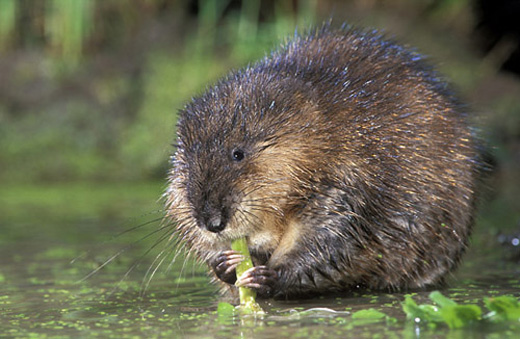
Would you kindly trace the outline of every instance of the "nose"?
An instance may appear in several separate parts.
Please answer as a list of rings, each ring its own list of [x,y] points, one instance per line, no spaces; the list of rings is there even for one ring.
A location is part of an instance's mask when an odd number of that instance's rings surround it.
[[[207,223],[206,222],[206,227],[210,232],[217,233],[221,232],[225,228],[226,224],[222,221],[222,217],[219,215],[215,215],[211,217],[210,217]]]
[[[195,217],[197,218],[198,224],[201,228],[214,233],[219,233],[223,231],[227,226],[229,219],[229,211],[222,198],[218,197],[219,196],[214,197],[209,194],[207,196],[203,197],[202,202],[203,203]]]

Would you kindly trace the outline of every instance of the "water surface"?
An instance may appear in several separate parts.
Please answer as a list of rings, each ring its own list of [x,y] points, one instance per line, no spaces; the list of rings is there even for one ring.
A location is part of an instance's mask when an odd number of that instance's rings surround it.
[[[496,326],[476,326],[460,330],[451,330],[446,327],[430,328],[426,325],[406,320],[401,307],[405,293],[380,293],[357,291],[344,296],[288,301],[267,301],[262,304],[268,315],[261,318],[239,316],[229,317],[216,314],[218,303],[222,301],[207,275],[206,268],[180,256],[172,263],[175,252],[170,252],[151,280],[149,267],[156,268],[154,260],[163,248],[162,243],[153,247],[162,232],[146,237],[161,227],[160,204],[157,200],[163,188],[163,183],[129,183],[116,185],[100,185],[82,184],[42,187],[7,187],[1,197],[0,236],[0,337],[192,337],[200,338],[223,337],[328,337],[335,336],[417,338],[427,336],[466,338],[470,336],[489,337],[514,337],[520,330],[519,324],[513,323]],[[476,303],[482,306],[482,298],[507,294],[520,297],[519,265],[513,258],[515,248],[500,247],[496,233],[488,227],[494,220],[491,214],[480,218],[472,246],[459,270],[450,279],[450,285],[441,292],[461,303]],[[370,308],[378,309],[396,320],[353,320],[351,314],[356,311]],[[121,254],[88,279],[83,279],[117,252]],[[428,302],[428,291],[416,292],[414,299],[418,302]]]

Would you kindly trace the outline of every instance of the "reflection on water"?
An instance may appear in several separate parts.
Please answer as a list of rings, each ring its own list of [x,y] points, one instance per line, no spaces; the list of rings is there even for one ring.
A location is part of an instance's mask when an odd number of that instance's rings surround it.
[[[513,337],[519,330],[518,324],[451,331],[446,328],[431,329],[427,326],[406,321],[401,306],[405,294],[356,292],[349,296],[290,301],[267,301],[262,305],[269,313],[264,319],[244,318],[221,318],[215,312],[220,299],[215,287],[210,284],[205,268],[179,256],[169,268],[166,263],[157,272],[145,292],[147,271],[160,248],[146,255],[138,265],[133,265],[154,243],[154,239],[146,239],[128,247],[132,243],[152,232],[160,225],[160,218],[156,213],[129,220],[128,215],[135,215],[136,206],[143,206],[143,213],[158,208],[146,204],[150,195],[160,194],[160,187],[151,184],[148,194],[138,193],[144,198],[122,207],[122,213],[112,213],[102,218],[80,216],[63,218],[48,215],[41,219],[32,217],[0,218],[2,233],[0,252],[0,336],[98,336],[102,337],[143,336],[227,337],[232,336],[280,338],[286,336],[321,337],[335,336],[370,337],[377,335],[403,337],[419,337],[426,333],[461,338],[488,333],[502,337]],[[520,297],[520,273],[518,263],[508,259],[508,249],[499,246],[499,241],[485,233],[481,240],[477,233],[463,264],[452,278],[449,287],[442,292],[460,303],[482,303],[482,297],[508,294]],[[349,312],[373,307],[398,320],[395,324],[383,320],[367,324],[353,321]],[[95,275],[86,280],[80,280],[114,254],[122,253]],[[326,308],[342,312],[336,313],[316,311],[304,314],[296,312],[313,308]],[[428,302],[428,292],[418,292],[414,299],[420,303]],[[113,239],[110,235],[131,228],[136,229]],[[146,220],[158,220],[146,225]]]

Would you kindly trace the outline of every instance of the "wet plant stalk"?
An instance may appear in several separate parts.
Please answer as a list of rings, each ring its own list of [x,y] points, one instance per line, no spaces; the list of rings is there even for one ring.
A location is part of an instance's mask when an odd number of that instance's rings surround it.
[[[237,266],[236,270],[237,280],[244,272],[253,267],[253,266],[249,250],[247,245],[247,241],[245,237],[233,240],[231,245],[232,249],[240,253],[244,256],[244,260]],[[256,301],[256,291],[246,287],[239,287],[240,306],[241,310],[248,312],[257,313],[263,313],[263,311],[259,304]]]

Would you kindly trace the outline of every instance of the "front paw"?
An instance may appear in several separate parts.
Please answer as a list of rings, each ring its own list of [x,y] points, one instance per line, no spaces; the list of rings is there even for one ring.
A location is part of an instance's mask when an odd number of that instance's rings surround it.
[[[236,281],[236,266],[245,258],[239,252],[231,250],[220,253],[213,261],[212,260],[209,264],[218,278],[218,279],[229,284],[234,284]]]
[[[235,284],[238,287],[247,287],[256,290],[258,295],[261,297],[270,297],[278,280],[278,275],[275,271],[271,269],[266,266],[256,266],[249,269],[242,274],[238,279]]]

